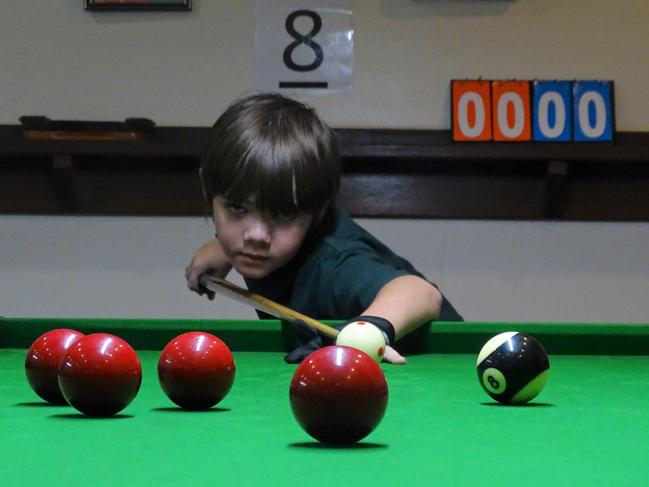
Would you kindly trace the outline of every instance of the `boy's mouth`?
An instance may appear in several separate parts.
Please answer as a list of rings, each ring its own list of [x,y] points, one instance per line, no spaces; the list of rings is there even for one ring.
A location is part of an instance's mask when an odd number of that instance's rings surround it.
[[[241,254],[242,258],[249,260],[249,261],[258,263],[266,261],[268,258],[268,256],[266,256],[259,254],[245,253],[245,252]]]

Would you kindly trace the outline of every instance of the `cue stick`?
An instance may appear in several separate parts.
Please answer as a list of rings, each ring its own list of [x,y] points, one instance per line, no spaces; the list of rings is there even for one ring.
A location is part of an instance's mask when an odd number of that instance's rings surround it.
[[[239,302],[253,307],[259,310],[267,313],[277,318],[290,321],[300,320],[310,327],[320,332],[327,337],[334,338],[338,334],[339,330],[264,297],[240,287],[226,280],[205,274],[199,277],[199,283],[209,291],[227,296]]]

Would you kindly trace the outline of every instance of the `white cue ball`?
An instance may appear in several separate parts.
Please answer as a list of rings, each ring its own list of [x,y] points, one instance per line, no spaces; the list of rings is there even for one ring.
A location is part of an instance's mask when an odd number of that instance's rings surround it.
[[[383,332],[376,326],[366,321],[356,321],[345,326],[338,334],[336,338],[336,345],[349,346],[362,351],[374,358],[377,362],[381,362],[385,353],[386,344]]]

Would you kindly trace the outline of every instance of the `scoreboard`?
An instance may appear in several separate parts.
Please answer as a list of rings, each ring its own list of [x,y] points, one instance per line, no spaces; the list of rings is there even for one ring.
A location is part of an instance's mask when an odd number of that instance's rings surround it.
[[[613,81],[606,80],[451,80],[452,130],[453,140],[464,142],[523,142],[527,141],[544,142],[612,142],[614,136]]]

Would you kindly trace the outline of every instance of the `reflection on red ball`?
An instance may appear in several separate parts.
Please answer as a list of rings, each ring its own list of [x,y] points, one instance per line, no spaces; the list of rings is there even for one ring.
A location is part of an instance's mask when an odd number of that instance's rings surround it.
[[[219,403],[229,392],[234,382],[236,368],[233,356],[229,348],[222,340],[211,334],[203,332],[189,332],[178,336],[169,342],[162,351],[158,364],[158,374],[161,387],[170,400],[182,408],[193,410],[207,409]]]
[[[70,347],[59,365],[59,385],[64,396],[68,403],[81,412],[93,416],[112,416],[123,410],[136,396],[141,384],[142,370],[137,354],[127,342],[113,335],[102,333],[96,333],[81,338]]]
[[[387,407],[388,397],[388,388],[383,372],[375,360],[365,353],[354,348],[343,346],[330,346],[319,349],[308,356],[296,369],[290,385],[290,401],[293,413],[297,421],[308,434],[320,442],[335,445],[350,445],[362,439],[372,432],[382,419]]]
[[[61,360],[69,347],[84,335],[76,330],[62,328],[48,331],[36,339],[29,348],[25,361],[25,371],[28,382],[33,390],[44,400],[54,404],[67,404],[60,390],[58,382],[58,368]]]

